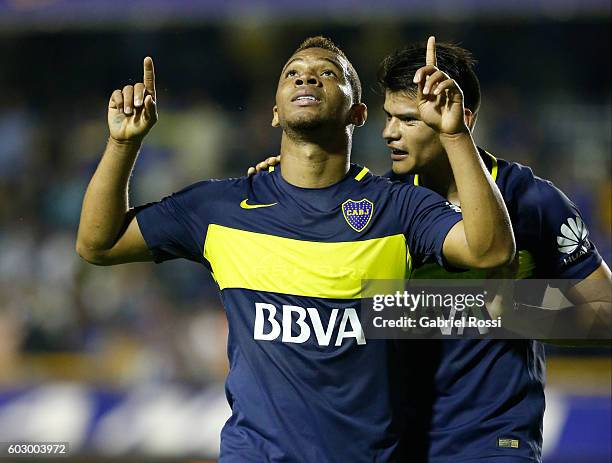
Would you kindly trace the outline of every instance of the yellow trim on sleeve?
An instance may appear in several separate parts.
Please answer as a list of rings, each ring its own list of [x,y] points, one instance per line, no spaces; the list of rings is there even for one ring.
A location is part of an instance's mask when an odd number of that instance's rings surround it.
[[[519,265],[517,274],[515,278],[518,279],[526,279],[531,277],[534,273],[536,267],[535,260],[533,256],[529,251],[525,250],[519,250],[518,253]]]
[[[273,172],[275,169],[275,167],[273,166],[269,166],[268,168],[268,172]]]
[[[364,168],[355,176],[355,180],[359,181],[364,178],[364,177],[369,171],[370,170],[366,167],[362,167]]]
[[[496,157],[489,153],[485,151],[487,155],[491,158],[492,162],[491,175],[494,181],[496,181],[498,173],[498,161]]]
[[[362,297],[362,280],[399,280],[407,277],[410,258],[404,234],[400,234],[367,240],[344,242],[318,242],[298,240],[231,228],[211,223],[208,228],[204,249],[204,256],[209,262],[220,289],[236,288],[312,297],[342,299],[357,299]]]

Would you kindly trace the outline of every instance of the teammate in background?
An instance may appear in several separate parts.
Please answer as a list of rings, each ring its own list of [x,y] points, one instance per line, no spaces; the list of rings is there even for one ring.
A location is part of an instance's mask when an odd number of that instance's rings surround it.
[[[399,341],[400,360],[411,369],[405,372],[404,414],[409,426],[403,436],[402,446],[409,460],[431,462],[463,461],[512,462],[541,461],[542,425],[544,410],[544,348],[539,342],[527,340],[443,340],[435,341]],[[610,270],[588,238],[587,229],[576,206],[549,181],[539,178],[526,166],[499,159],[479,147],[479,152],[501,191],[510,214],[517,244],[518,257],[513,268],[513,278],[572,279],[585,280],[572,287],[561,287],[565,295],[578,309],[566,313],[575,320],[571,325],[589,327],[600,315],[596,312],[610,313]],[[435,131],[424,121],[419,107],[416,82],[422,72],[424,44],[418,44],[399,51],[385,58],[379,69],[379,82],[385,93],[384,109],[387,117],[383,136],[391,150],[392,170],[387,176],[407,184],[424,186],[439,193],[457,206],[465,207],[466,203],[458,198],[456,179],[446,159],[445,147],[438,142]],[[456,81],[464,93],[465,103],[464,119],[470,130],[474,129],[480,104],[480,84],[473,70],[474,61],[467,50],[451,44],[440,44],[437,49],[438,67]],[[413,271],[413,278],[449,278],[458,277],[431,263]],[[471,278],[488,277],[488,272],[471,272]],[[539,293],[533,303],[540,306],[543,295]],[[593,279],[603,280],[601,285],[588,284]]]
[[[398,341],[400,365],[407,368],[402,382],[405,429],[402,439],[403,458],[407,461],[437,463],[452,461],[505,462],[541,461],[542,425],[544,410],[544,350],[540,342],[517,340]],[[575,205],[550,182],[535,176],[528,167],[496,158],[481,148],[477,149],[501,191],[510,214],[517,243],[518,255],[512,266],[501,271],[477,271],[451,273],[432,262],[412,271],[412,278],[476,278],[497,277],[563,279],[583,280],[574,286],[561,288],[576,310],[565,310],[573,326],[592,327],[599,316],[609,328],[611,283],[609,269],[588,237],[588,231]],[[466,206],[457,196],[457,184],[447,159],[446,149],[439,141],[436,131],[425,120],[419,107],[419,90],[416,83],[421,77],[425,44],[405,48],[385,58],[380,67],[379,82],[385,93],[384,109],[388,118],[383,134],[391,151],[392,169],[386,176],[408,184],[425,186],[441,194],[456,206]],[[466,126],[473,131],[480,104],[480,84],[472,69],[474,62],[468,50],[444,42],[437,45],[437,67],[455,80],[464,93]],[[271,157],[248,170],[249,175],[279,163],[280,157]],[[543,294],[534,294],[534,304],[539,305]]]
[[[265,175],[226,180],[199,182],[158,202],[129,210],[127,195],[128,181],[142,141],[158,118],[152,59],[144,58],[144,82],[114,91],[108,106],[109,142],[84,197],[76,249],[89,263],[108,265],[138,261],[161,261],[181,257],[198,262],[211,270],[220,288],[229,323],[228,347],[230,367],[225,390],[233,413],[222,431],[220,460],[226,462],[296,461],[325,462],[394,461],[398,441],[391,420],[391,386],[388,365],[390,342],[365,340],[359,318],[362,278],[396,279],[405,277],[410,259],[417,264],[430,260],[466,268],[490,268],[509,263],[514,255],[514,241],[503,201],[475,148],[464,122],[462,95],[454,83],[431,69],[423,70],[417,95],[425,117],[447,148],[461,199],[474,207],[464,207],[463,218],[440,196],[426,189],[393,183],[349,162],[353,128],[364,124],[367,114],[358,77],[345,55],[329,40],[318,36],[304,41],[284,67],[278,83],[272,125],[282,129],[280,169]],[[422,93],[426,77],[444,91],[437,95]],[[435,45],[432,37],[427,50],[427,62],[435,62]]]

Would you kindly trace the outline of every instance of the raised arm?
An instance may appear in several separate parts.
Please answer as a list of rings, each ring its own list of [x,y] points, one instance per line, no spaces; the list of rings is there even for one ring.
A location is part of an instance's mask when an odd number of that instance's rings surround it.
[[[454,80],[436,67],[435,37],[430,37],[427,46],[426,65],[415,73],[414,82],[418,84],[417,105],[421,120],[438,132],[441,143],[447,153],[456,183],[464,220],[455,225],[448,234],[444,243],[443,252],[446,260],[452,265],[469,268],[489,268],[504,265],[512,261],[516,249],[510,220],[502,197],[479,155],[464,118],[465,109],[462,91]]]
[[[116,90],[112,93],[108,107],[108,121],[110,136],[101,160],[87,188],[83,202],[76,244],[77,253],[88,262],[99,265],[112,265],[121,263],[153,260],[152,256],[146,245],[134,216],[128,205],[128,186],[131,173],[143,139],[157,120],[154,66],[151,57],[144,59],[144,78],[142,83],[127,85],[121,90]]]

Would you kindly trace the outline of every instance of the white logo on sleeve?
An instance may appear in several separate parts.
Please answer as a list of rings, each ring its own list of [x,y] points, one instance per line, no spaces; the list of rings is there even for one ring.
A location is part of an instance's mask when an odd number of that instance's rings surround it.
[[[571,254],[578,249],[579,245],[583,251],[587,250],[585,243],[588,232],[583,222],[578,216],[574,218],[569,218],[567,223],[562,224],[560,231],[562,236],[557,237],[558,248],[560,252],[567,254]]]
[[[447,201],[445,204],[451,209],[456,212],[461,213],[461,207],[457,205],[451,203]]]
[[[566,223],[562,223],[560,230],[561,236],[557,236],[558,251],[569,255],[563,260],[566,265],[573,262],[586,253],[590,246],[587,239],[588,235],[588,231],[584,223],[578,215],[574,218],[569,218]]]

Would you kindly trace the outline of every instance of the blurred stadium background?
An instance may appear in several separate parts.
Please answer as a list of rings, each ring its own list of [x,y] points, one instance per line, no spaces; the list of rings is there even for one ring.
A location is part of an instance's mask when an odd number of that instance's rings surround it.
[[[73,251],[82,195],[107,140],[106,107],[111,90],[141,79],[143,56],[155,57],[160,121],[146,141],[132,180],[132,204],[151,201],[201,178],[241,176],[249,165],[277,152],[280,133],[269,126],[276,82],[283,62],[307,35],[326,34],[345,50],[361,75],[371,116],[366,126],[356,131],[353,159],[382,174],[390,164],[380,136],[383,125],[382,98],[374,92],[377,63],[385,54],[406,43],[435,34],[439,40],[459,42],[475,53],[483,89],[483,102],[476,133],[477,141],[497,156],[525,163],[560,186],[580,207],[602,256],[610,264],[611,193],[610,8],[609,0],[464,0],[308,1],[204,1],[0,0],[0,295],[0,441],[69,441],[73,461],[213,461],[218,448],[219,430],[229,413],[224,396],[226,323],[214,284],[204,269],[186,262],[170,262],[161,266],[133,264],[108,270],[83,263]],[[549,349],[545,440],[545,463],[607,462],[611,459],[610,349]]]

